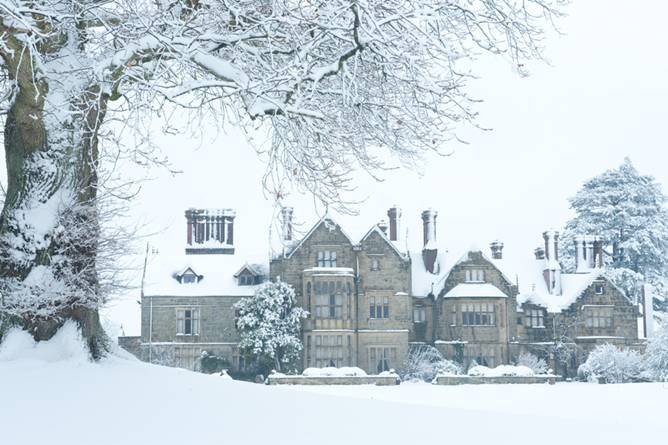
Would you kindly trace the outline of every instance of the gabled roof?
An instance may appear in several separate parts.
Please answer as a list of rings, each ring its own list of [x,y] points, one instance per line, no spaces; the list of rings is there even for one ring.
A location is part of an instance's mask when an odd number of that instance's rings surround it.
[[[598,280],[604,280],[618,290],[621,294],[625,296],[624,292],[605,276],[605,270],[597,268],[585,273],[561,273],[561,295],[553,295],[549,293],[543,275],[543,270],[545,266],[545,260],[533,260],[531,265],[519,273],[519,293],[517,297],[518,305],[529,303],[544,307],[551,313],[557,313],[566,309],[578,300],[585,290]]]
[[[484,253],[483,250],[474,245],[464,251],[464,252],[456,261],[452,261],[452,258],[445,249],[439,248],[437,260],[439,268],[438,274],[431,274],[425,270],[421,254],[411,256],[414,265],[412,266],[413,292],[413,296],[425,296],[424,291],[433,293],[434,296],[439,296],[445,283],[454,267],[465,262],[470,261],[470,254],[474,252],[479,252],[484,260],[497,269],[510,286],[514,284],[503,269],[499,268],[497,264]],[[431,289],[427,290],[425,286],[425,281],[429,282]]]
[[[452,266],[451,270],[457,265],[464,262],[470,261],[470,254],[474,252],[480,253],[483,259],[493,266],[499,272],[509,285],[513,285],[514,281],[510,277],[505,268],[500,265],[499,260],[495,260],[486,255],[482,249],[475,245],[468,248],[459,260]]]
[[[391,241],[384,231],[379,228],[378,224],[374,224],[368,232],[364,235],[360,241],[361,245],[370,235],[374,233],[378,233],[383,240],[403,259],[407,259],[407,255],[403,252],[396,246],[395,242]]]
[[[202,277],[203,276],[198,274],[190,267],[186,267],[180,274],[176,274],[180,277],[181,277],[185,275],[189,272],[198,277]]]
[[[252,274],[256,276],[261,276],[266,274],[266,270],[263,270],[263,265],[257,264],[253,264],[245,263],[233,276],[236,278],[240,276],[245,270],[247,270]]]
[[[308,238],[310,238],[315,231],[320,225],[325,224],[329,222],[335,225],[352,246],[354,244],[350,236],[343,230],[342,226],[335,221],[332,217],[327,214],[314,224],[314,225],[309,231],[285,256],[287,258],[291,258],[294,253],[299,250]]]

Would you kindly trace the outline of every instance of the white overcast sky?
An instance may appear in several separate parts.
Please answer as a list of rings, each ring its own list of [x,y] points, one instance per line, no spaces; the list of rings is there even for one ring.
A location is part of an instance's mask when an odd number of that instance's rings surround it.
[[[438,239],[454,253],[472,244],[484,246],[496,238],[505,242],[505,256],[512,258],[531,255],[546,228],[560,227],[571,215],[567,201],[588,178],[621,164],[628,155],[641,173],[653,175],[668,191],[668,160],[666,139],[668,92],[668,32],[665,25],[668,4],[653,0],[574,0],[559,28],[565,35],[550,38],[546,54],[552,65],[531,63],[531,77],[519,78],[504,59],[483,58],[475,69],[482,78],[470,84],[471,94],[485,101],[478,106],[481,126],[494,128],[488,132],[469,130],[462,133],[470,145],[452,144],[453,156],[429,158],[422,172],[396,171],[385,175],[385,182],[377,184],[360,174],[358,198],[368,197],[357,217],[342,216],[336,218],[354,238],[362,234],[395,203],[403,209],[403,223],[408,226],[413,247],[420,246],[420,211],[431,206],[438,211]],[[185,236],[183,210],[188,207],[227,207],[237,209],[235,244],[254,258],[265,253],[273,202],[264,198],[260,182],[264,167],[254,152],[231,127],[222,136],[213,128],[205,128],[206,137],[199,141],[188,137],[162,137],[159,142],[176,167],[184,172],[174,177],[156,170],[151,173],[158,178],[144,185],[132,217],[147,222],[150,229],[162,231],[149,240],[163,251],[182,248]],[[139,290],[111,304],[105,316],[115,324],[122,324],[127,335],[139,334]],[[310,226],[316,217],[311,199],[294,196],[285,202],[295,207],[295,217]]]

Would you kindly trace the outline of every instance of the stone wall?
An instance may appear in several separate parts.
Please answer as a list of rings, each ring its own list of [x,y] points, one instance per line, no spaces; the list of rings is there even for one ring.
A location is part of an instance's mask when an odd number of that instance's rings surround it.
[[[366,385],[389,386],[399,385],[400,381],[397,376],[384,376],[370,375],[368,376],[342,377],[317,377],[295,376],[269,376],[266,382],[270,385]]]

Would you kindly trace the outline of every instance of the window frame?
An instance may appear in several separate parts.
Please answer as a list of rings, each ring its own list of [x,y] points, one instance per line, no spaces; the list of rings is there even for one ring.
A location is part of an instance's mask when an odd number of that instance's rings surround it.
[[[465,269],[465,282],[470,283],[485,283],[485,273],[484,269],[470,268]]]
[[[426,323],[426,309],[424,305],[414,305],[413,308],[413,322],[416,323]]]
[[[335,334],[333,335],[315,335],[313,355],[309,357],[314,365],[319,368],[328,367],[340,367],[345,364],[344,359],[344,346],[343,335],[339,334]]]
[[[477,327],[492,327],[496,326],[496,304],[484,302],[486,303],[461,303],[462,326]]]
[[[526,327],[533,328],[545,328],[545,314],[542,309],[534,308],[529,308],[525,314],[526,323]]]
[[[584,310],[585,320],[585,327],[591,329],[612,329],[614,326],[614,307],[609,305],[592,305],[588,306],[585,306]]]
[[[390,298],[387,296],[369,296],[369,319],[379,320],[382,319],[390,319]]]
[[[337,268],[337,252],[334,250],[319,250],[316,255],[316,267],[327,268]]]
[[[200,335],[200,330],[201,326],[199,308],[190,307],[176,308],[176,336],[196,336]]]

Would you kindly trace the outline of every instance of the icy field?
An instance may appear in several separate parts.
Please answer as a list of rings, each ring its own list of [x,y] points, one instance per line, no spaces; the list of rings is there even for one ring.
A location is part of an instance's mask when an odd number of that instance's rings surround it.
[[[535,444],[663,443],[668,434],[668,384],[605,385],[576,384],[439,387],[425,384],[406,384],[395,387],[273,387],[232,381],[185,371],[149,365],[127,358],[111,357],[98,364],[88,363],[71,329],[63,331],[51,342],[35,347],[25,334],[12,333],[0,350],[0,436],[4,445],[24,444],[221,444],[234,443],[257,444],[417,444],[421,443],[510,444],[530,443]]]

